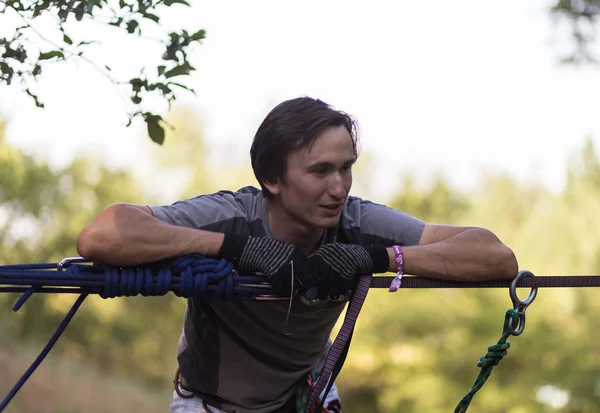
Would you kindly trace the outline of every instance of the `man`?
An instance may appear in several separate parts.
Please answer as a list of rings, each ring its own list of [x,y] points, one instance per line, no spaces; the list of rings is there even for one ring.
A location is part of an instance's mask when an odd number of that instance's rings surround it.
[[[110,206],[82,231],[78,240],[78,251],[84,257],[113,265],[136,265],[191,253],[230,259],[237,268],[260,272],[269,277],[278,295],[287,296],[300,292],[290,305],[282,302],[223,302],[215,300],[189,299],[178,354],[182,385],[193,397],[186,399],[176,392],[171,412],[295,412],[296,392],[320,372],[330,345],[329,335],[345,304],[342,300],[328,300],[345,296],[360,274],[403,271],[410,274],[457,280],[511,279],[517,274],[518,266],[513,252],[487,229],[427,224],[402,212],[349,195],[352,183],[352,167],[358,156],[357,128],[354,119],[319,100],[303,97],[282,102],[268,114],[256,133],[250,153],[253,168],[261,189],[247,187],[235,192],[224,191],[179,202],[169,206],[141,206],[121,204]],[[324,406],[330,411],[341,411],[334,386]],[[314,305],[308,305],[299,297],[309,290],[321,299]],[[404,154],[396,147],[399,163]]]

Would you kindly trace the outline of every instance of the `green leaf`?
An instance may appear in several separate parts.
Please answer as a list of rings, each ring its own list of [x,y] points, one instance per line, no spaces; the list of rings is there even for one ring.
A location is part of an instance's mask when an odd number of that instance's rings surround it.
[[[0,61],[0,73],[4,74],[11,75],[14,73],[14,69],[4,61]]]
[[[49,2],[37,2],[34,7],[34,11],[31,17],[34,18],[38,17],[42,12],[47,10],[51,5]]]
[[[158,24],[160,19],[159,16],[149,13],[144,13],[143,16],[144,17],[148,19],[152,20]]]
[[[168,82],[168,85],[173,85],[184,89],[189,91],[194,94],[196,94],[195,90],[185,85],[175,82]]]
[[[69,9],[64,8],[59,10],[58,15],[60,19],[60,20],[64,22],[67,18],[70,12]]]
[[[77,21],[81,21],[83,18],[85,11],[85,4],[83,3],[79,3],[79,4],[74,10],[75,17]]]
[[[63,34],[63,41],[68,44],[71,45],[73,44],[73,42],[70,37],[65,34]]]
[[[181,65],[175,67],[164,74],[166,78],[170,78],[176,76],[184,75],[188,75],[191,71],[195,70],[190,64],[190,63],[186,61],[186,62]]]
[[[36,107],[43,108],[45,107],[43,103],[39,101],[38,96],[33,93],[28,89],[25,90],[25,91],[28,95],[34,99]]]
[[[118,27],[123,23],[124,19],[121,17],[120,17],[115,20],[108,23],[110,25],[112,25]]]
[[[140,92],[145,83],[142,79],[138,78],[134,78],[129,81],[129,82],[132,86],[132,88],[133,92],[137,93]]]
[[[162,119],[160,116],[146,113],[144,116],[144,119],[147,124],[148,133],[152,141],[161,146],[164,142],[165,136],[165,132],[163,127],[159,123]]]
[[[56,57],[57,58],[64,58],[64,56],[63,52],[56,50],[52,51],[43,53],[40,53],[38,60],[48,60]]]
[[[191,36],[191,39],[195,41],[201,40],[205,38],[206,32],[206,31],[202,29],[198,31]]]
[[[102,0],[87,0],[86,3],[86,13],[90,15],[90,16],[94,16],[94,8],[97,7],[101,9],[102,7]]]
[[[159,89],[165,97],[166,96],[173,93],[171,89],[167,84],[161,83],[156,83],[152,89]]]
[[[132,34],[139,25],[139,24],[136,20],[132,20],[127,23],[127,27],[126,28],[128,33]]]
[[[181,4],[185,5],[189,7],[191,5],[185,0],[166,0],[162,3],[166,5],[166,6],[170,6],[174,4]]]

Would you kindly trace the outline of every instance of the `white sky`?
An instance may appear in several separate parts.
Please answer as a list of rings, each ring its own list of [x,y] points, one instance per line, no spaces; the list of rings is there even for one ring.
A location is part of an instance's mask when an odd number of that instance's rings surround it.
[[[382,201],[397,188],[401,174],[412,173],[426,181],[435,171],[443,171],[451,183],[461,188],[470,188],[480,182],[484,171],[505,172],[521,180],[538,181],[554,189],[562,188],[567,158],[590,136],[600,142],[598,99],[600,95],[600,73],[594,68],[579,69],[558,66],[558,42],[567,35],[554,27],[547,12],[550,1],[376,1],[332,1],[320,0],[290,1],[192,0],[193,8],[175,7],[164,23],[175,28],[207,29],[207,38],[202,46],[196,48],[192,60],[198,70],[185,82],[196,90],[198,96],[180,92],[180,100],[197,108],[205,123],[205,136],[213,149],[245,160],[254,133],[263,117],[278,101],[305,94],[322,99],[356,116],[361,124],[363,151],[373,157],[369,195]],[[137,168],[151,143],[140,125],[125,129],[127,107],[108,81],[84,63],[54,65],[34,88],[46,102],[46,110],[36,109],[31,100],[14,88],[0,88],[0,112],[9,121],[8,138],[15,145],[46,154],[56,164],[64,163],[77,151],[93,149],[110,164]],[[127,42],[96,25],[87,30],[102,39],[102,46],[92,50],[111,64],[114,69],[134,70],[144,61],[156,65],[157,60],[148,60],[149,45]]]

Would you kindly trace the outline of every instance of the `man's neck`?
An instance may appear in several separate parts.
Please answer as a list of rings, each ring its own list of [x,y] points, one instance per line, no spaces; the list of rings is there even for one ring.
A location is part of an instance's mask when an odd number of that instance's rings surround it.
[[[286,211],[276,202],[268,199],[267,206],[269,224],[271,231],[275,238],[281,241],[292,245],[306,254],[310,254],[314,252],[319,245],[325,230],[321,228],[312,227],[302,222],[296,217],[291,215]]]

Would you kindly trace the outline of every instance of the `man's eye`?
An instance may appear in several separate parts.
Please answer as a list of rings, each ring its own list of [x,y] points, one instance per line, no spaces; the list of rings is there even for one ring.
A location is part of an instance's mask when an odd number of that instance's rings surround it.
[[[320,170],[315,170],[315,174],[322,176],[327,174],[329,172],[325,169],[318,169]]]

